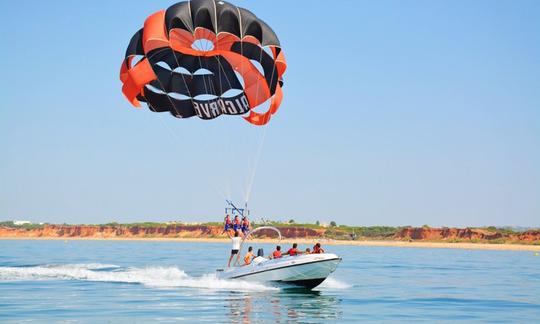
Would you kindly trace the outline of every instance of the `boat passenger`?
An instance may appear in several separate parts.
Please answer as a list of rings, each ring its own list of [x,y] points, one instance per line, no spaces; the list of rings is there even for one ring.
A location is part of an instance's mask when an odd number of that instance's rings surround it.
[[[291,256],[295,256],[302,253],[297,248],[297,243],[294,243],[292,247],[285,253],[283,254]]]
[[[250,246],[248,249],[248,251],[245,256],[244,259],[244,264],[247,265],[251,264],[253,257],[254,259],[253,248]]]
[[[325,253],[324,249],[322,248],[320,243],[316,243],[314,247],[313,248],[313,252],[311,253],[316,254],[320,254]]]
[[[240,230],[241,228],[241,223],[238,215],[235,215],[233,224],[233,228],[235,232]]]
[[[310,248],[306,248],[305,252],[303,253],[306,254],[311,254],[311,249]]]
[[[230,264],[232,260],[235,255],[238,255],[240,247],[241,241],[241,237],[240,239],[238,231],[235,231],[234,237],[231,238],[232,244],[232,248],[230,257],[228,263],[228,267],[230,267]]]
[[[232,229],[232,222],[229,214],[227,214],[224,220],[224,232],[226,232],[231,229]]]
[[[242,219],[241,229],[244,236],[249,232],[250,223],[247,217],[245,215]]]
[[[275,259],[280,258],[282,257],[281,248],[282,247],[278,245],[276,248],[276,250],[272,253],[272,257]]]

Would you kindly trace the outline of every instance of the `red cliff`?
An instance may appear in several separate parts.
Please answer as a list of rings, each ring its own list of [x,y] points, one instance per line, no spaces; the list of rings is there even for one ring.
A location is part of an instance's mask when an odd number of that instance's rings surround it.
[[[522,241],[526,241],[533,242],[533,241],[540,242],[540,230],[531,230],[519,234],[518,237],[518,239]]]
[[[396,233],[394,237],[398,239],[427,240],[435,241],[456,239],[467,240],[491,240],[504,238],[503,234],[499,232],[491,232],[483,229],[463,228],[465,229],[455,228],[432,228],[424,227],[418,228],[408,227],[402,229]]]
[[[145,226],[137,225],[130,226],[118,225],[45,225],[29,229],[18,227],[0,226],[0,238],[92,238],[97,239],[120,238],[228,238],[223,232],[221,226],[172,224],[168,225]],[[480,242],[492,242],[497,243],[508,242],[536,244],[540,242],[540,230],[531,230],[519,233],[512,233],[476,228],[433,228],[425,227],[419,228],[408,227],[398,229],[393,236],[394,240],[442,241],[451,242],[461,241]],[[288,227],[279,227],[283,238],[289,239],[300,238],[310,239],[329,238],[348,238],[347,233],[337,231],[329,233],[326,228],[320,228]],[[262,230],[256,236],[260,238],[268,238],[275,237],[275,232],[268,230]],[[387,239],[390,237],[375,237],[371,239]]]
[[[174,225],[152,226],[124,226],[120,225],[110,226],[88,225],[44,225],[44,226],[32,229],[17,228],[9,227],[0,227],[0,237],[20,237],[37,238],[41,237],[58,238],[152,238],[225,238],[228,236],[223,233],[223,228],[219,226],[193,225]],[[324,236],[324,230],[317,230],[299,227],[284,227],[279,228],[284,238],[319,238]],[[274,232],[262,230],[257,237],[274,237]]]

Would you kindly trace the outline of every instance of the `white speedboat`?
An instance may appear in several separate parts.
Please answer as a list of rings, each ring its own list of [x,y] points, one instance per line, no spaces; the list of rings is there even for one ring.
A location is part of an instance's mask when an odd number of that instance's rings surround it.
[[[276,282],[305,287],[311,289],[322,283],[330,274],[336,270],[341,258],[334,254],[330,253],[325,253],[321,254],[309,254],[294,256],[287,256],[276,259],[268,259],[264,257],[256,257],[250,265],[239,266],[226,269],[219,269],[217,273],[220,279],[238,279],[250,281],[271,282]]]
[[[217,274],[218,278],[227,280],[232,279],[237,279],[249,281],[268,282],[275,282],[299,286],[311,289],[321,284],[331,273],[335,271],[342,258],[333,253],[311,254],[302,254],[295,256],[284,256],[280,258],[270,259],[263,256],[262,249],[259,249],[258,255],[249,265],[237,266],[225,269],[218,269]],[[281,236],[278,229],[271,227],[256,228],[252,233],[258,230],[268,229],[276,231]]]

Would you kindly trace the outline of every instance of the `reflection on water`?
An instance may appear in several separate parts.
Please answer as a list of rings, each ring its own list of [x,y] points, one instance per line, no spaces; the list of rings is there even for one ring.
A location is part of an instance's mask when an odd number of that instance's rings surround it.
[[[231,323],[256,323],[262,321],[266,321],[278,323],[284,322],[288,323],[305,322],[306,318],[316,322],[320,321],[325,322],[329,320],[340,320],[342,316],[341,300],[337,297],[316,291],[311,291],[303,289],[286,289],[275,292],[255,293],[249,293],[231,292],[227,299],[228,305],[227,315]]]

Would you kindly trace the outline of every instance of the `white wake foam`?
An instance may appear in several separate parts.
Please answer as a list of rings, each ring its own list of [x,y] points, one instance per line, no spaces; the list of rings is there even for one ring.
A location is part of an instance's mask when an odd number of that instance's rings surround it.
[[[268,287],[261,284],[236,280],[232,281],[222,280],[218,279],[215,274],[207,274],[200,277],[192,277],[188,275],[181,269],[173,267],[122,268],[116,265],[98,264],[68,264],[64,265],[49,265],[25,267],[0,267],[0,281],[45,280],[75,280],[105,282],[137,283],[152,287],[159,287],[168,288],[181,287],[215,289],[222,289],[240,291],[250,291],[273,290],[277,288]]]
[[[316,288],[317,290],[322,289],[348,289],[352,287],[352,285],[350,285],[344,282],[338,280],[331,277],[328,277],[323,283]]]

